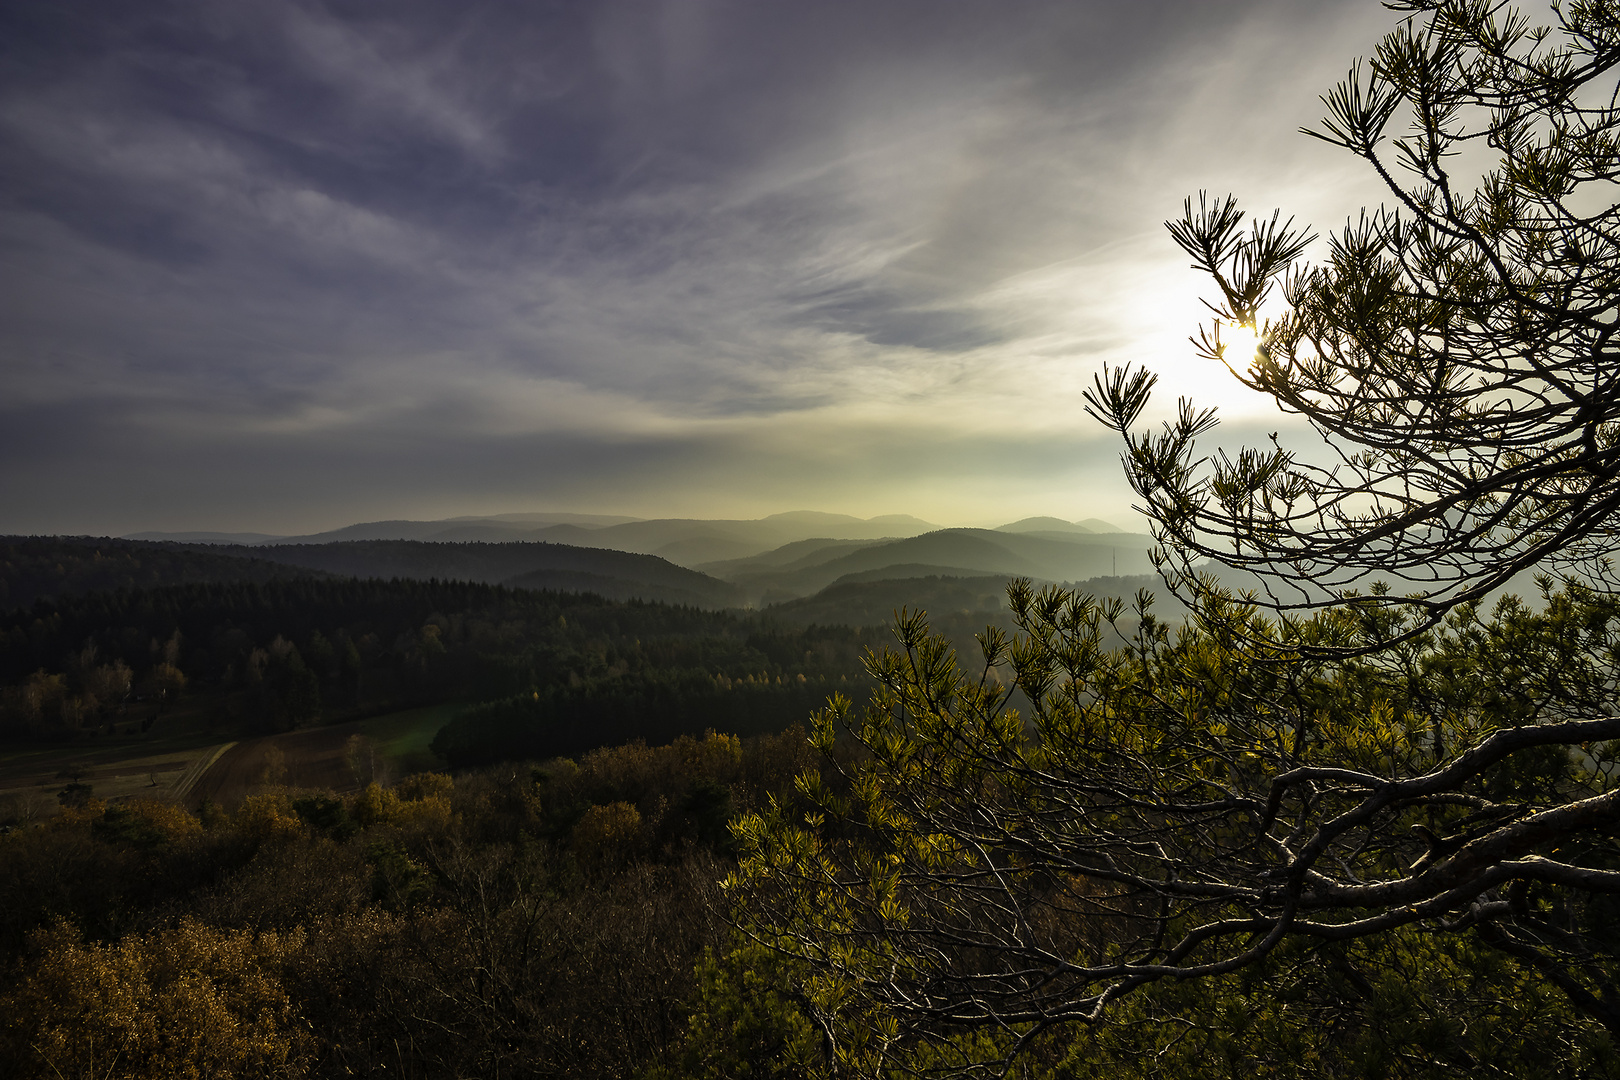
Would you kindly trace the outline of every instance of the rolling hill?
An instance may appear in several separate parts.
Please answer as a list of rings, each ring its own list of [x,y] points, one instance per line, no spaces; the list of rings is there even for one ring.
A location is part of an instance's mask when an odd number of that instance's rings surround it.
[[[470,581],[524,588],[594,592],[612,599],[640,599],[709,608],[738,606],[740,592],[728,583],[650,555],[541,543],[430,543],[418,541],[352,541],[315,545],[235,546],[78,537],[0,538],[0,610],[96,591],[224,582],[265,582],[303,577],[409,578]]]
[[[601,515],[515,514],[422,521],[403,520],[361,523],[324,533],[249,546],[210,544],[206,551],[332,573],[468,580],[528,587],[594,591],[614,598],[637,597],[704,606],[762,607],[815,595],[832,584],[921,579],[1026,576],[1040,582],[1068,582],[1151,573],[1148,535],[1121,532],[1098,518],[1075,522],[1053,517],[1029,517],[990,529],[933,527],[905,514],[868,518],[800,511],[753,519],[629,519]]]
[[[484,543],[541,542],[659,556],[692,569],[711,562],[755,556],[794,542],[819,537],[866,541],[912,536],[938,527],[908,515],[884,515],[868,519],[810,511],[793,511],[756,519],[640,519],[606,515],[522,513],[425,521],[393,520],[359,523],[316,534],[281,536],[211,532],[138,534],[127,539],[232,545],[314,545],[353,541],[409,540],[440,543]]]
[[[99,591],[227,582],[264,582],[322,575],[319,571],[255,557],[235,555],[220,549],[193,550],[178,544],[83,537],[0,537],[0,611],[29,606],[41,599],[55,600]]]
[[[948,529],[907,538],[867,543],[826,541],[804,542],[748,559],[706,564],[703,569],[738,586],[749,602],[761,606],[814,594],[840,579],[858,575],[860,580],[902,579],[929,576],[1026,576],[1041,582],[1070,582],[1102,577],[1152,573],[1147,553],[1153,540],[1142,534],[1046,531],[1021,533],[978,529]]]
[[[226,551],[251,555],[262,560],[355,577],[460,580],[519,587],[601,592],[615,599],[633,598],[713,608],[737,605],[738,590],[727,583],[651,555],[538,542],[434,542],[399,540],[359,540],[325,544],[284,544]]]

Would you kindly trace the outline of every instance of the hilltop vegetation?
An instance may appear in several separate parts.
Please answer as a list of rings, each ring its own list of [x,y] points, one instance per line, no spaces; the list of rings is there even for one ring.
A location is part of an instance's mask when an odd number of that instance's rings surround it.
[[[520,513],[426,521],[397,520],[359,523],[315,534],[259,538],[239,542],[320,545],[348,541],[413,540],[440,543],[486,543],[539,542],[656,555],[687,566],[709,561],[755,554],[798,540],[822,536],[867,540],[911,536],[939,527],[908,515],[888,515],[867,519],[838,514],[794,510],[758,519],[639,519],[600,515]],[[147,533],[133,538],[176,541],[233,542],[229,534]]]
[[[735,590],[718,580],[651,555],[539,542],[432,542],[389,540],[356,540],[337,543],[276,545],[222,549],[230,554],[355,577],[457,580],[531,588],[561,588],[593,592],[615,599],[640,599],[713,608],[735,605]]]
[[[807,597],[841,581],[940,577],[1027,576],[1039,581],[1066,582],[1150,573],[1147,535],[1046,530],[1017,532],[1004,530],[947,529],[899,539],[802,539],[740,558],[681,564],[656,555],[537,541],[506,542],[357,539],[320,543],[276,543],[251,546],[82,538],[31,538],[0,541],[0,609],[96,590],[204,582],[281,580],[325,576],[466,581],[526,588],[595,593],[608,599],[653,601],[709,608],[767,606]]]
[[[210,582],[258,582],[324,576],[320,571],[264,559],[245,549],[239,552],[195,548],[171,543],[151,543],[83,537],[0,537],[0,612],[32,605],[38,600],[81,595],[88,592]]]
[[[1140,575],[1152,572],[1148,554],[1153,542],[1145,535],[1069,531],[1018,532],[976,529],[946,529],[907,538],[876,541],[805,540],[749,558],[702,564],[698,568],[732,583],[760,607],[809,596],[840,581],[938,577],[1026,576],[1040,581],[1072,582],[1117,575]]]
[[[41,603],[0,618],[0,733],[7,738],[71,738],[132,721],[127,700],[133,693],[180,692],[207,697],[221,730],[273,731],[436,701],[490,701],[524,694],[554,710],[534,717],[519,756],[547,756],[641,736],[663,740],[713,727],[715,720],[691,703],[700,699],[730,718],[743,719],[727,696],[731,690],[759,704],[770,720],[741,725],[753,732],[803,719],[830,683],[859,676],[861,651],[877,634],[852,630],[772,629],[737,614],[460,582],[301,579],[125,590]],[[455,743],[461,762],[505,756],[500,746],[464,738]],[[638,705],[657,700],[669,706],[640,725]]]
[[[611,598],[634,598],[711,606],[765,606],[807,596],[855,573],[883,577],[1021,575],[1052,583],[1148,573],[1151,539],[1096,519],[1074,522],[1048,517],[1027,518],[991,529],[941,528],[903,514],[863,519],[836,514],[793,512],[755,520],[617,520],[575,515],[516,514],[487,518],[362,523],[310,536],[271,538],[251,546],[231,545],[226,534],[175,534],[168,539],[199,542],[193,548],[361,576],[446,577],[528,587],[593,591]]]
[[[92,591],[193,583],[252,582],[328,577],[439,579],[592,592],[611,599],[640,599],[715,608],[733,605],[736,593],[728,584],[653,556],[544,543],[432,543],[405,541],[361,541],[312,545],[221,545],[79,537],[33,537],[0,539],[0,611],[46,599],[79,595]]]
[[[10,1077],[170,1078],[176,1076],[632,1076],[675,1055],[688,1025],[705,950],[723,950],[730,939],[715,885],[731,864],[728,816],[793,794],[792,779],[810,763],[802,729],[778,736],[681,738],[663,749],[634,745],[520,769],[411,777],[391,789],[372,785],[351,795],[279,789],[252,797],[231,813],[209,805],[199,817],[165,803],[88,803],[40,827],[0,834],[0,1057]]]
[[[437,744],[445,760],[458,764],[576,752],[639,737],[659,741],[717,726],[743,734],[779,729],[804,718],[834,690],[859,695],[862,650],[887,638],[882,630],[900,608],[929,607],[942,628],[963,648],[988,624],[1006,626],[1005,577],[940,576],[929,566],[888,565],[880,556],[817,594],[753,615],[635,602],[632,574],[657,583],[644,590],[690,597],[693,583],[711,597],[730,586],[650,556],[533,544],[450,544],[384,541],[246,548],[147,542],[39,538],[9,543],[3,578],[14,591],[44,595],[0,617],[0,738],[58,739],[147,730],[180,691],[219,734],[281,731],[440,702],[462,702],[469,707]],[[859,555],[894,547],[888,543],[804,541],[758,561],[794,572],[844,570],[851,544]],[[1093,581],[1099,594],[1129,596],[1146,578]],[[565,581],[576,589],[508,589],[485,581]],[[961,547],[964,537],[940,532],[916,543]],[[552,567],[512,574],[539,559]],[[614,571],[611,579],[568,566]],[[964,540],[984,548],[985,533]]]
[[[341,1076],[395,1068],[406,1075],[704,1076],[781,1069],[805,1076],[821,1062],[821,1044],[770,962],[736,939],[716,883],[737,865],[729,823],[741,812],[801,806],[796,780],[820,764],[799,726],[834,693],[860,704],[868,695],[862,655],[885,642],[895,608],[926,606],[964,647],[986,623],[1004,624],[1005,577],[888,560],[946,551],[1001,567],[1010,552],[1069,552],[1069,540],[960,530],[903,541],[801,542],[758,563],[837,580],[818,594],[754,613],[499,584],[533,579],[640,588],[733,587],[649,556],[542,545],[375,541],[248,548],[106,541],[29,541],[32,562],[13,561],[6,573],[38,582],[35,601],[0,614],[0,738],[32,745],[130,747],[163,742],[177,700],[219,740],[288,732],[240,757],[251,794],[238,805],[102,800],[97,777],[58,779],[60,814],[0,820],[1,1052],[22,1063],[20,1075],[166,1076],[193,1066],[230,1075]],[[288,789],[276,746],[326,733],[301,730],[438,702],[448,715],[431,748],[456,776],[414,776],[389,789],[349,751],[351,777],[334,789]],[[1144,579],[1097,581],[1102,592],[1128,596]],[[124,565],[108,590],[82,568]],[[551,569],[520,569],[538,551]]]
[[[683,1078],[828,1075],[822,1026],[829,994],[849,995],[836,1015],[838,1046],[871,1062],[870,1034],[892,1023],[884,1005],[758,943],[770,940],[873,972],[872,987],[895,977],[892,944],[861,929],[904,917],[967,915],[953,930],[970,938],[1006,929],[973,903],[931,909],[917,893],[943,872],[944,829],[985,831],[1028,798],[1027,827],[1077,841],[1125,814],[1076,821],[1032,783],[1066,783],[1069,753],[1153,766],[1143,736],[1167,725],[1134,713],[1075,742],[1024,738],[1002,713],[968,721],[978,692],[957,685],[952,710],[920,715],[921,693],[900,713],[887,698],[855,728],[860,746],[835,737],[841,708],[820,719],[814,745],[800,728],[751,738],[681,734],[660,748],[642,743],[336,791],[266,786],[234,808],[88,799],[39,826],[0,830],[0,1048],[19,1076],[335,1076],[380,1074]],[[1440,1078],[1483,1064],[1505,1075],[1602,1075],[1615,1061],[1608,1039],[1546,987],[1477,941],[1405,929],[1363,941],[1293,945],[1245,973],[1142,992],[1119,1007],[1120,1024],[1035,1032],[1023,1058],[1030,1076],[1383,1075],[1390,1060],[1412,1063],[1396,1075]],[[1193,631],[1173,645],[1147,628],[1147,682],[1102,683],[1106,692],[1167,686],[1166,708],[1210,709],[1207,735],[1182,717],[1180,738],[1216,740],[1185,763],[1196,770],[1242,740],[1246,713],[1288,701],[1221,642]],[[962,887],[993,910],[996,895],[1032,896],[1059,916],[1030,924],[1056,947],[1107,956],[1152,934],[1157,913],[1073,867],[1006,876],[1006,892],[983,893],[969,867]],[[1427,729],[1391,714],[1376,724],[1347,723],[1402,683],[1397,669],[1326,668],[1307,689],[1324,733],[1356,761],[1394,752],[1425,768]],[[1557,626],[1547,618],[1515,610],[1499,625],[1477,625],[1424,663],[1447,687],[1446,705],[1486,719],[1513,687],[1511,658]],[[602,635],[625,630],[715,629],[731,616],[458,585],[468,596],[505,598],[507,615],[545,611]],[[1593,780],[1550,755],[1490,766],[1468,796],[1537,806]],[[1000,1054],[1010,1043],[944,1026],[900,1029],[889,1049],[924,1069]],[[751,654],[782,666],[842,637],[758,632],[747,641],[672,636],[660,646],[711,661]],[[1466,808],[1403,808],[1361,860],[1405,868],[1426,842],[1406,824],[1434,821],[1437,832],[1467,827]],[[997,950],[945,949],[950,978],[998,978]],[[448,586],[345,582],[403,610]],[[1600,937],[1607,908],[1599,898],[1547,914]],[[923,686],[948,662],[911,634],[907,645]],[[895,772],[924,795],[910,815],[890,809]],[[1011,755],[999,786],[972,770],[981,754]],[[1177,835],[1171,882],[1200,850]],[[1003,828],[996,853],[1038,854]],[[1189,782],[1170,747],[1172,801]],[[880,662],[890,693],[907,651]],[[905,892],[889,892],[888,866],[908,873]],[[1201,799],[1194,814],[1221,813],[1226,804]],[[1232,829],[1238,857],[1248,852],[1239,820]],[[1600,842],[1585,858],[1613,862]]]

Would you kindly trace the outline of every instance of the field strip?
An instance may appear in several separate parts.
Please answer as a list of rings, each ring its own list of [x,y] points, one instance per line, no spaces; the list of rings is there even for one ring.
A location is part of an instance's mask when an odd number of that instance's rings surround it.
[[[209,754],[192,765],[177,783],[170,796],[176,802],[183,801],[202,776],[219,760],[222,755],[238,743],[232,741],[218,746]]]

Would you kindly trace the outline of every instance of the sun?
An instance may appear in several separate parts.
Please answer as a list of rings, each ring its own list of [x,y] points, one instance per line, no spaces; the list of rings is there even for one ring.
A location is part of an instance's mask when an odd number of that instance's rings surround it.
[[[1253,326],[1236,323],[1217,323],[1217,332],[1220,343],[1224,346],[1223,359],[1227,365],[1240,372],[1248,368],[1259,351],[1261,340]]]

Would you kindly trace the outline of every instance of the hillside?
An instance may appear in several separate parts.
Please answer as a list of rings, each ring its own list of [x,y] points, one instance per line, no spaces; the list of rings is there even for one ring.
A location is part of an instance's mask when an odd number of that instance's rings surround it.
[[[726,580],[742,583],[759,577],[774,578],[782,571],[804,569],[858,549],[939,534],[983,537],[1003,548],[986,561],[989,550],[980,545],[974,561],[938,556],[944,542],[934,539],[915,552],[898,551],[886,556],[890,563],[960,567],[978,572],[1025,572],[1052,579],[1115,572],[1114,558],[1074,558],[1072,553],[1043,556],[1030,563],[1019,545],[1027,538],[1107,544],[1111,548],[1139,548],[1139,539],[1095,517],[1075,522],[1048,516],[1029,517],[988,529],[941,528],[909,515],[895,514],[866,518],[810,511],[793,511],[756,519],[630,518],[621,516],[559,513],[519,513],[422,521],[401,519],[359,523],[315,534],[284,536],[214,532],[140,534],[129,539],[250,547],[327,544],[360,541],[416,541],[440,544],[542,543],[649,555]],[[755,603],[813,592],[833,579],[807,575],[800,580],[764,580],[760,588],[749,587],[746,602]],[[1142,568],[1128,560],[1117,572],[1133,573]],[[852,563],[848,571],[878,567]]]
[[[444,703],[508,702],[493,725],[462,725],[447,754],[455,764],[574,752],[638,738],[659,742],[724,723],[732,733],[781,728],[804,719],[838,685],[859,693],[861,650],[882,636],[876,631],[844,627],[791,628],[744,613],[605,599],[597,595],[519,590],[478,583],[350,577],[258,583],[205,583],[89,594],[0,615],[0,742],[73,742],[117,735],[125,748],[175,735],[173,702],[224,740]]]
[[[250,554],[263,560],[357,577],[455,580],[526,587],[597,591],[616,599],[641,599],[716,608],[736,605],[737,590],[724,582],[651,555],[538,542],[460,543],[393,540],[372,540],[322,544],[281,544],[249,549],[225,548],[227,552]]]
[[[865,580],[927,576],[1025,576],[1044,582],[1082,581],[1107,576],[1149,574],[1153,569],[1147,555],[1153,540],[1141,534],[1060,532],[1018,533],[976,529],[949,529],[907,538],[869,543],[823,541],[808,543],[745,560],[705,564],[706,570],[736,585],[750,602],[763,607],[814,594],[841,579],[859,574]]]
[[[957,576],[921,575],[873,580],[841,580],[813,595],[764,608],[764,616],[787,626],[834,625],[877,627],[890,625],[899,609],[926,610],[933,619],[972,615],[980,618],[977,625],[999,620],[1006,608],[1005,593],[1008,578],[997,576]]]
[[[0,611],[30,606],[39,600],[78,596],[94,591],[227,582],[264,582],[323,575],[320,571],[255,556],[242,548],[242,554],[218,549],[198,550],[177,544],[83,537],[0,537]]]
[[[740,580],[743,576],[760,572],[772,573],[800,569],[828,561],[846,553],[887,542],[886,540],[855,541],[818,537],[792,542],[771,550],[744,558],[721,560],[697,565],[693,568],[726,580]]]
[[[797,510],[757,519],[609,519],[584,515],[554,515],[565,520],[545,520],[547,515],[506,515],[490,518],[467,518],[432,521],[387,521],[357,524],[323,533],[282,538],[280,544],[317,544],[362,540],[414,540],[441,543],[543,542],[659,556],[693,569],[705,563],[757,555],[790,543],[816,537],[863,540],[916,535],[937,527],[907,514],[866,518]]]
[[[925,610],[936,628],[965,621],[975,632],[990,622],[1010,628],[1005,595],[1010,576],[931,572],[933,567],[890,567],[883,578],[861,573],[843,578],[810,596],[769,606],[761,613],[772,621],[786,626],[845,625],[856,627],[883,627],[891,625],[899,609]],[[1152,612],[1160,618],[1177,619],[1186,614],[1186,607],[1165,589],[1162,581],[1154,574],[1117,577],[1103,577],[1077,582],[1074,589],[1101,599],[1116,598],[1130,605],[1141,589],[1156,597]]]
[[[0,539],[0,610],[31,605],[41,599],[60,599],[98,591],[212,583],[254,583],[327,576],[456,580],[530,588],[594,592],[612,600],[636,599],[711,608],[736,606],[739,594],[732,585],[651,555],[542,543],[430,543],[415,541],[353,541],[333,544],[252,546],[143,541],[103,538],[33,537]]]

